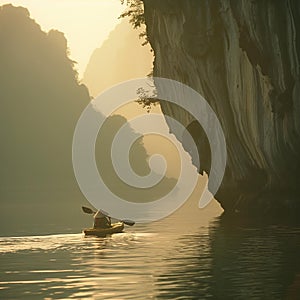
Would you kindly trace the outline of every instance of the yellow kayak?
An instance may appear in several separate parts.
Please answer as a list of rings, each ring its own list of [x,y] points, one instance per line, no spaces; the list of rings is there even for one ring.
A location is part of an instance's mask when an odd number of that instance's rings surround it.
[[[107,228],[94,228],[84,229],[83,232],[86,235],[103,236],[115,233],[119,233],[123,231],[124,227],[124,223],[123,222],[119,222],[111,225],[111,227]]]

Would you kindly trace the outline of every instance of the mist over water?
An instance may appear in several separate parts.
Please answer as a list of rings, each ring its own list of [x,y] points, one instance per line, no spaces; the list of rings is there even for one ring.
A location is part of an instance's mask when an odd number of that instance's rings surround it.
[[[1,262],[0,299],[175,299],[292,299],[299,291],[300,265],[298,257],[300,249],[300,229],[281,226],[252,227],[246,226],[232,226],[223,222],[219,215],[221,211],[216,203],[212,203],[202,211],[185,215],[185,209],[161,221],[149,224],[139,224],[132,227],[126,227],[124,233],[112,235],[105,238],[85,237],[81,233],[39,236],[7,237],[0,238],[0,256]]]

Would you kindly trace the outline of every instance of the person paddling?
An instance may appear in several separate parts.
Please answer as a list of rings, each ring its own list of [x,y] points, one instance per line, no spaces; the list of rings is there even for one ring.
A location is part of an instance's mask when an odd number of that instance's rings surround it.
[[[99,210],[96,212],[90,208],[83,206],[82,207],[82,211],[86,213],[94,216],[94,223],[95,221],[96,216],[98,213],[97,219],[99,215],[99,217],[103,218],[103,216],[109,219],[107,219],[111,227],[111,218],[108,214],[107,212],[105,215],[105,212],[100,210]],[[134,221],[127,219],[117,219],[121,222],[129,226],[133,226],[135,223]],[[98,223],[100,221],[96,221],[98,225]],[[106,222],[105,219],[104,222]]]
[[[93,228],[107,228],[111,227],[111,218],[106,216],[99,210],[94,214],[94,223]]]

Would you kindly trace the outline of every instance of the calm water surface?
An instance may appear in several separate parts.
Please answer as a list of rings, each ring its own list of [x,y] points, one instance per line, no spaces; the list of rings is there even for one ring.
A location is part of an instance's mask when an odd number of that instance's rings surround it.
[[[139,224],[132,227],[126,227],[126,232],[103,238],[85,237],[80,233],[43,236],[6,237],[0,238],[1,275],[0,280],[0,299],[179,299],[300,299],[300,229],[295,227],[273,226],[258,227],[240,226],[230,226],[221,221],[214,209],[208,209],[202,217],[182,218],[175,214],[169,218],[159,222],[145,225]]]

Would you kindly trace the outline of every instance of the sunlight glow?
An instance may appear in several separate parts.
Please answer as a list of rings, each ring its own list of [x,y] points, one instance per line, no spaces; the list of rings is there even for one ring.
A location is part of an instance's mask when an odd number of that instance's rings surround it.
[[[52,29],[56,29],[63,32],[67,38],[72,59],[78,62],[77,68],[79,73],[79,78],[81,78],[92,52],[101,45],[108,35],[120,21],[118,18],[124,9],[119,0],[0,0],[0,6],[10,3],[16,6],[22,6],[27,8],[30,12],[30,16],[39,24],[44,31],[48,31]]]

